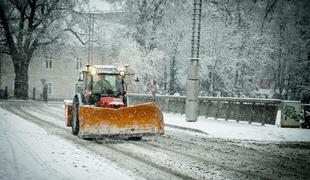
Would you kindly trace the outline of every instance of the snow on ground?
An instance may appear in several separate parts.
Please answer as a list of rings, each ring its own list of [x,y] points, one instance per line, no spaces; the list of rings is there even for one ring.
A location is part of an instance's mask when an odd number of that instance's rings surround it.
[[[290,128],[281,128],[275,125],[267,125],[261,126],[261,124],[254,123],[250,124],[247,122],[242,121],[238,123],[232,120],[226,121],[222,119],[215,120],[214,118],[210,118],[198,117],[198,120],[195,122],[186,122],[184,115],[169,113],[164,113],[164,118],[165,124],[184,127],[189,128],[200,130],[206,133],[212,137],[221,138],[233,139],[248,140],[271,141],[295,141],[310,142],[310,129]]]
[[[121,168],[101,156],[97,156],[87,151],[53,135],[49,134],[41,128],[11,113],[0,108],[0,145],[0,179],[80,179],[85,179],[89,180],[94,179],[133,179],[128,172],[124,172]]]

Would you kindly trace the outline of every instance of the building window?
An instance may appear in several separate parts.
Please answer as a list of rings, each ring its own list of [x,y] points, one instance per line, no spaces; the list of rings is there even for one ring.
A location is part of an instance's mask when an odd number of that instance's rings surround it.
[[[77,58],[76,61],[76,69],[78,70],[82,68],[82,63],[81,58]]]
[[[77,93],[82,93],[82,89],[81,84],[75,84],[75,93],[74,91],[75,95]]]
[[[47,83],[47,91],[49,95],[52,94],[52,83]]]
[[[45,66],[46,64],[46,69],[52,69],[53,67],[53,59],[51,55],[51,54],[47,57],[46,62]]]

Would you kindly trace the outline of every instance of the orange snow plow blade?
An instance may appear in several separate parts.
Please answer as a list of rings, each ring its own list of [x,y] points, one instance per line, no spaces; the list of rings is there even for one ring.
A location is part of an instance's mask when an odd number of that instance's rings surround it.
[[[159,108],[153,103],[147,103],[140,105],[132,106],[124,108],[117,109],[105,108],[89,106],[80,106],[78,116],[79,114],[79,136],[84,137],[116,136],[135,137],[140,137],[148,135],[164,134],[164,128],[163,115]]]

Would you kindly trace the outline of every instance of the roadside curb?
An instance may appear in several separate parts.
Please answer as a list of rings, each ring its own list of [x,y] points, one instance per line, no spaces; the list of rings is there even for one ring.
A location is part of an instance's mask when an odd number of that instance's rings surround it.
[[[207,135],[209,135],[209,134],[205,132],[198,129],[196,129],[185,127],[174,125],[165,123],[164,125],[167,127],[175,128],[179,129],[193,132],[200,133]]]

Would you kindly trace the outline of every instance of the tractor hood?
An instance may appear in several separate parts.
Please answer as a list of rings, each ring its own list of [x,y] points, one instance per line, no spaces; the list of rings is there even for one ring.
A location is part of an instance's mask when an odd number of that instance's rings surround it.
[[[114,108],[120,108],[124,107],[124,104],[122,100],[123,99],[111,97],[103,97],[99,100],[98,105],[99,107]]]

